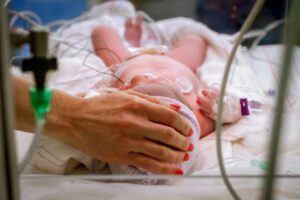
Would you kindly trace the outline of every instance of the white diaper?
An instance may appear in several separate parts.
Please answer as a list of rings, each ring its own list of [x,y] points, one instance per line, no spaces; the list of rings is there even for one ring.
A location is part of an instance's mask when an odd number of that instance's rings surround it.
[[[187,119],[193,131],[193,135],[189,138],[192,144],[194,144],[194,150],[191,152],[189,152],[190,158],[189,160],[184,162],[180,164],[178,164],[178,167],[182,169],[182,170],[185,176],[191,173],[191,169],[194,162],[195,161],[198,154],[199,148],[197,144],[200,137],[200,127],[198,123],[197,119],[193,112],[185,105],[179,101],[172,98],[165,97],[159,96],[155,96],[155,97],[168,104],[176,104],[180,105],[180,109],[179,113],[186,119]],[[152,174],[146,171],[142,169],[138,169],[134,167],[126,165],[123,165],[109,164],[112,173],[115,174],[120,174],[141,175],[148,175]],[[130,181],[128,182],[150,185],[159,184],[163,182],[162,180],[159,180],[151,178],[146,178],[142,180]]]

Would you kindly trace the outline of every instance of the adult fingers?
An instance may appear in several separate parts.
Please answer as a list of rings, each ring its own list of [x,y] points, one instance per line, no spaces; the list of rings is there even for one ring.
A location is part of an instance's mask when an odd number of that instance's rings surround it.
[[[171,128],[167,126],[154,123],[150,123],[148,129],[149,131],[142,133],[143,137],[156,142],[163,144],[168,145],[168,146],[181,151],[186,152],[190,149],[191,144],[188,138],[180,134],[172,128]]]
[[[154,97],[152,97],[148,95],[136,92],[132,90],[125,90],[127,91],[123,91],[131,95],[137,96],[141,98],[149,101],[153,103],[165,105],[167,104],[165,104],[158,99]]]
[[[174,165],[167,163],[163,163],[152,158],[141,154],[135,153],[130,153],[129,156],[130,161],[131,159],[131,163],[130,164],[134,166],[156,174],[173,174],[182,175],[183,173],[183,172],[180,168],[175,165]]]
[[[135,146],[139,147],[136,149],[138,152],[156,159],[157,160],[166,162],[171,163],[181,163],[187,159],[188,157],[185,152],[181,152],[156,143],[151,141],[146,140],[142,141],[137,141],[139,144]]]
[[[143,99],[151,102],[157,104],[165,106],[172,109],[173,110],[178,111],[178,107],[174,106],[175,105],[170,105],[162,101],[161,101],[157,98],[141,93],[131,90],[126,90],[125,92],[131,95],[137,96]]]
[[[190,135],[192,130],[191,131],[190,125],[186,120],[175,111],[168,108],[164,106],[152,104],[148,104],[145,108],[145,112],[149,113],[148,114],[148,119],[153,122],[165,125],[174,129],[183,135],[188,136]],[[180,107],[181,106],[177,105],[171,105],[176,108],[174,109],[179,111]]]

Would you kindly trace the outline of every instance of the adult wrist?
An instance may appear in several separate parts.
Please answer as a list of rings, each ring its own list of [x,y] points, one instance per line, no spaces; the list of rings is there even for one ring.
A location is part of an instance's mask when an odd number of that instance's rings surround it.
[[[82,98],[76,97],[61,91],[55,90],[53,92],[53,98],[51,104],[51,109],[46,118],[46,125],[45,134],[62,140],[68,143],[74,144],[73,140],[75,136],[73,122],[76,121],[76,116],[79,116],[79,108],[82,108],[82,104],[86,101]]]

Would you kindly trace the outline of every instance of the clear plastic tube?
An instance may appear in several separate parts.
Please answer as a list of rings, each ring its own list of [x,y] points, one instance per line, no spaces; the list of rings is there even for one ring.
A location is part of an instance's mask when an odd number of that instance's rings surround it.
[[[38,146],[40,140],[43,134],[44,130],[44,122],[38,121],[36,123],[35,131],[35,135],[33,141],[31,143],[30,147],[25,156],[18,166],[18,173],[21,174],[24,170],[27,165],[30,161],[33,156],[34,153]]]

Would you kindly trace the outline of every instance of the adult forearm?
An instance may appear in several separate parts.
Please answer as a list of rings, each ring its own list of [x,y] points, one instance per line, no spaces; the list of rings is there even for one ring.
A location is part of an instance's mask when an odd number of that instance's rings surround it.
[[[51,104],[51,111],[47,114],[46,119],[45,133],[44,134],[62,139],[65,141],[68,141],[70,136],[70,131],[65,131],[68,129],[69,125],[67,121],[68,116],[73,115],[74,109],[71,109],[77,107],[76,102],[77,104],[80,100],[79,98],[73,97],[65,93],[60,91],[54,90],[52,99]],[[30,81],[23,79],[19,77],[13,76],[14,101],[15,105],[16,129],[28,132],[34,132],[35,124],[35,120],[33,110],[31,106],[28,91],[29,87],[32,85]]]
[[[29,132],[33,132],[34,128],[34,115],[30,105],[28,90],[31,85],[30,81],[14,76],[12,77],[13,83],[13,87],[14,101],[15,109],[16,125],[16,129]]]
[[[111,93],[89,98],[82,98],[71,96],[64,92],[58,90],[54,90],[51,105],[51,109],[46,118],[45,135],[52,136],[71,144],[97,160],[115,163],[132,165],[154,173],[180,174],[183,172],[174,164],[183,162],[187,152],[192,150],[193,146],[187,138],[187,135],[191,135],[189,124],[177,113],[176,109],[167,106],[156,99],[148,96],[131,91]],[[17,129],[30,132],[34,131],[34,115],[30,105],[28,94],[28,88],[31,83],[13,76],[16,111],[16,121]]]

